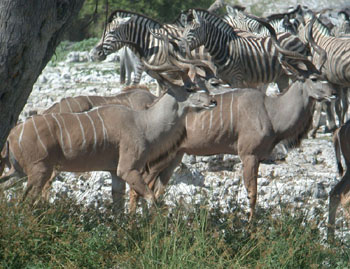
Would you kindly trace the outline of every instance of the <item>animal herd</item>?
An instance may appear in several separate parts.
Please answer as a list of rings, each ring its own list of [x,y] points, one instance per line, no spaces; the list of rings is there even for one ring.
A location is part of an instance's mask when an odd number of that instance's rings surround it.
[[[135,212],[139,196],[153,204],[164,191],[174,170],[180,164],[184,154],[199,155],[233,154],[239,156],[243,165],[243,178],[250,206],[249,220],[254,219],[257,196],[257,176],[260,162],[267,158],[278,143],[282,143],[287,147],[297,147],[311,128],[316,104],[320,102],[331,103],[335,96],[343,97],[342,103],[336,101],[340,128],[334,132],[334,144],[341,180],[330,193],[328,236],[333,238],[336,211],[340,203],[350,214],[350,175],[347,169],[343,175],[341,156],[345,159],[346,165],[350,165],[350,121],[344,124],[347,105],[347,89],[350,85],[350,32],[348,10],[337,10],[343,24],[331,28],[322,21],[324,10],[316,11],[300,5],[287,12],[270,15],[263,19],[246,12],[239,6],[226,6],[226,15],[215,15],[216,10],[191,9],[181,12],[173,23],[162,24],[144,15],[130,11],[116,10],[110,15],[101,39],[90,52],[92,60],[103,60],[109,54],[122,49],[121,82],[130,83],[131,72],[134,72],[133,86],[128,86],[114,97],[91,96],[66,97],[40,114],[32,116],[17,124],[11,131],[1,154],[0,171],[2,175],[7,165],[9,171],[0,178],[1,185],[11,179],[28,178],[23,200],[27,197],[34,203],[42,197],[48,199],[50,186],[57,172],[109,171],[112,178],[112,195],[115,213],[124,210],[125,183],[130,186],[129,212]],[[159,97],[154,95],[144,86],[138,85],[143,70],[156,79],[160,89]],[[265,90],[270,82],[276,82],[281,93],[276,96],[267,96]]]

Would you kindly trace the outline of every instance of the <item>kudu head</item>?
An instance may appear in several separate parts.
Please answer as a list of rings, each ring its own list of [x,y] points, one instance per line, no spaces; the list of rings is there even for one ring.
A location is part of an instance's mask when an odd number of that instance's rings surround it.
[[[309,76],[309,78],[305,79],[305,81],[301,82],[301,87],[303,87],[304,91],[306,91],[309,97],[318,101],[325,100],[330,101],[330,100],[335,98],[336,92],[335,88],[326,80],[324,80],[321,76],[314,74]]]
[[[194,81],[192,81],[186,72],[179,71],[178,73],[181,77],[183,82],[183,86],[179,86],[163,78],[160,82],[165,90],[166,88],[166,93],[172,95],[177,101],[183,107],[189,111],[193,112],[197,112],[203,110],[210,109],[214,108],[217,104],[216,100],[211,96],[203,80],[196,75]]]
[[[110,21],[106,26],[103,33],[101,38],[97,45],[90,51],[90,57],[92,61],[100,61],[105,60],[108,55],[122,48],[126,44],[116,40],[121,40],[127,36],[127,31],[131,23],[135,20],[136,16],[131,16],[127,17],[117,17]]]

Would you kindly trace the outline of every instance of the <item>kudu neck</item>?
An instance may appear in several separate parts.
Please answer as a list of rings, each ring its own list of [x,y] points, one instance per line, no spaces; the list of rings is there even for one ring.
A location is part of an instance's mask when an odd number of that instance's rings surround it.
[[[314,103],[313,99],[309,97],[308,93],[302,88],[304,87],[301,82],[297,81],[290,87],[286,93],[277,97],[266,97],[266,108],[268,111],[269,116],[275,132],[280,139],[280,140],[289,138],[291,136],[296,135],[300,132],[303,132],[309,123],[310,117],[312,117],[312,108]]]
[[[183,125],[186,113],[187,113],[188,109],[184,102],[179,102],[174,94],[169,93],[165,93],[163,96],[156,100],[154,104],[146,110],[139,112],[139,118],[140,120],[139,125],[146,130],[146,135],[148,140],[159,140],[160,143],[161,137],[167,137],[177,130],[176,129]]]

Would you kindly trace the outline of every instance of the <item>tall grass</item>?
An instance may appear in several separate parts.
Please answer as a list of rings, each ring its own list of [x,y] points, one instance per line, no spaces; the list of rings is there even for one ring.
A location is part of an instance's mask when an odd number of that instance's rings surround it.
[[[143,214],[114,216],[109,208],[103,212],[93,207],[85,208],[68,199],[62,199],[52,204],[42,204],[33,208],[16,200],[8,201],[0,194],[0,267],[5,268],[345,268],[350,262],[348,246],[349,242],[336,243],[330,247],[322,242],[320,233],[315,223],[305,222],[305,216],[295,211],[293,216],[286,211],[280,218],[274,218],[265,211],[255,223],[249,225],[245,220],[245,212],[239,208],[232,214],[223,214],[215,209],[209,210],[205,205],[194,207],[190,211],[179,205],[171,210],[164,208],[144,212]]]

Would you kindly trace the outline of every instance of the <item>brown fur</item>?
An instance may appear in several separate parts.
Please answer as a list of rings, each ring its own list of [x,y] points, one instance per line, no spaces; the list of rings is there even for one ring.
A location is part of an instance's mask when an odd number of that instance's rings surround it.
[[[340,181],[334,186],[330,192],[329,197],[329,208],[328,231],[328,238],[333,240],[334,234],[334,229],[336,213],[338,206],[341,204],[349,218],[350,213],[349,201],[350,197],[350,173],[349,169],[350,161],[350,121],[348,121],[335,131],[333,137],[333,143],[335,151],[336,160],[338,167],[338,172],[342,177]],[[343,168],[341,164],[341,154],[345,160],[346,168],[345,173],[343,173]]]
[[[24,199],[30,192],[35,200],[46,184],[52,180],[55,171],[64,171],[77,172],[102,170],[112,172],[112,193],[113,197],[123,191],[121,180],[126,181],[135,191],[148,200],[153,201],[155,196],[142,179],[142,174],[149,163],[161,159],[170,152],[175,150],[178,141],[183,139],[184,117],[188,110],[192,108],[199,110],[211,107],[213,102],[207,92],[195,92],[189,93],[182,87],[173,86],[151,107],[142,111],[135,111],[124,106],[110,105],[99,107],[85,113],[60,113],[37,115],[28,119],[23,123],[12,129],[8,139],[10,151],[13,155],[17,165],[16,172],[22,172],[29,177]]]
[[[162,193],[169,180],[173,170],[179,163],[184,153],[195,155],[238,154],[243,164],[243,178],[248,194],[250,206],[250,220],[253,216],[257,197],[257,182],[258,170],[260,162],[269,156],[276,144],[284,140],[295,141],[294,146],[303,137],[311,123],[312,109],[315,97],[320,98],[332,95],[332,90],[329,86],[307,80],[305,84],[298,81],[293,83],[285,94],[275,97],[268,97],[254,89],[238,89],[213,96],[217,101],[217,107],[210,111],[203,111],[197,114],[189,113],[186,118],[186,126],[187,138],[179,147],[177,156],[168,165],[162,165],[167,168],[158,172],[160,179],[150,184],[158,195]],[[137,198],[134,193],[131,193],[131,204],[136,202]]]

